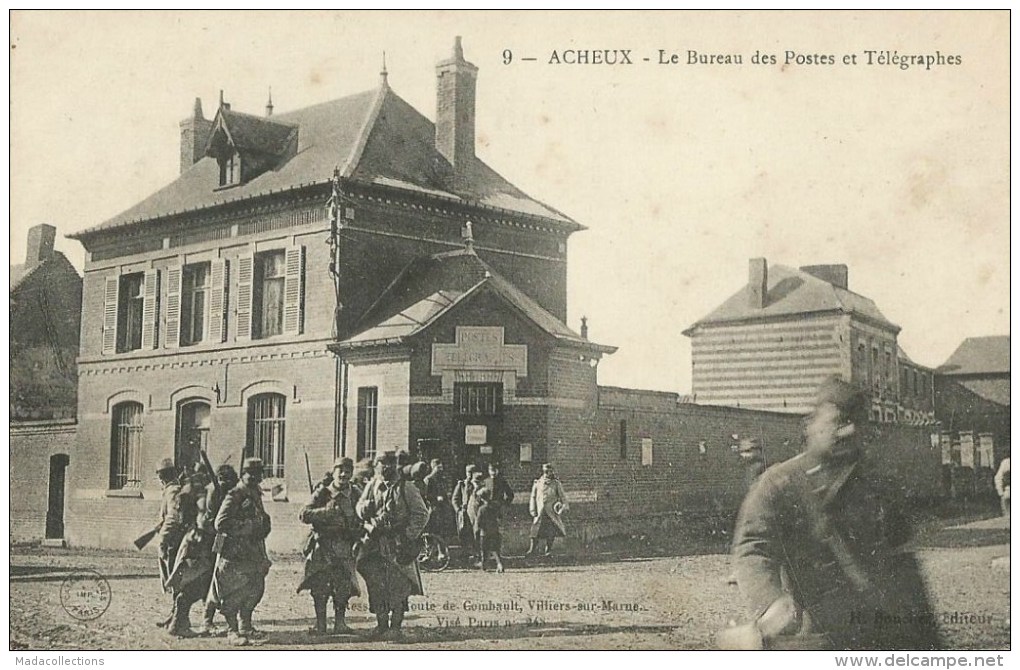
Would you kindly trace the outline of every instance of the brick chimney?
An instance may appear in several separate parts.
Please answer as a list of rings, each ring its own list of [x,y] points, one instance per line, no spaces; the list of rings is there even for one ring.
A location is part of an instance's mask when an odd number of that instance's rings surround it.
[[[766,306],[768,277],[767,262],[765,258],[754,258],[749,260],[749,284],[750,308],[761,309]]]
[[[25,264],[26,268],[32,267],[44,261],[52,255],[54,250],[55,234],[56,230],[54,226],[44,223],[32,227],[28,232],[26,257]]]
[[[824,265],[818,265],[804,266],[800,267],[801,271],[827,282],[836,287],[841,289],[848,290],[848,266],[844,264],[826,264]]]
[[[196,97],[194,104],[193,112],[191,117],[180,122],[181,143],[180,150],[180,173],[184,172],[205,155],[205,150],[212,128],[212,121],[204,118],[201,99]]]
[[[454,168],[455,176],[460,177],[475,154],[475,100],[478,68],[464,59],[460,36],[456,36],[452,57],[436,64],[437,80],[437,100],[435,141],[437,150],[447,159]]]

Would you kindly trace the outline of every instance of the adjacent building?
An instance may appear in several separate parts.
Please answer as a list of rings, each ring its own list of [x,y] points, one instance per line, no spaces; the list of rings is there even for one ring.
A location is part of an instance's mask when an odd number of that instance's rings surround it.
[[[82,286],[82,279],[64,254],[54,249],[56,227],[41,223],[29,229],[25,263],[10,267],[10,449],[11,465],[10,488],[11,542],[61,541],[64,534],[66,478],[74,448],[77,399],[77,363]]]
[[[847,265],[816,265],[794,268],[778,265],[770,267],[764,258],[750,259],[747,282],[717,308],[683,332],[692,339],[692,398],[697,403],[793,413],[809,412],[817,388],[827,376],[837,375],[868,390],[871,396],[871,415],[874,421],[897,422],[900,405],[900,377],[897,338],[900,328],[885,317],[872,300],[849,289]]]

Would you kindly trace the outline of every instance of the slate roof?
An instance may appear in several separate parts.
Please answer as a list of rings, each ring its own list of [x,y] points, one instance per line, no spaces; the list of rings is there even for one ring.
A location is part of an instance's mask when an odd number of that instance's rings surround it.
[[[280,122],[280,117],[267,118],[220,108],[218,114],[236,148],[244,150],[253,150],[274,155],[282,154],[285,150],[290,137],[298,126]]]
[[[356,328],[356,334],[340,342],[338,347],[345,348],[397,343],[422,331],[434,323],[456,306],[485,291],[490,291],[502,299],[547,334],[559,341],[607,353],[616,351],[615,347],[597,344],[582,337],[490,267],[471,250],[465,249],[416,259],[408,265],[367,312]]]
[[[888,320],[880,311],[872,300],[851,291],[837,287],[808,273],[782,265],[768,267],[768,276],[765,306],[760,309],[750,306],[750,288],[747,283],[717,308],[685,330],[684,334],[690,336],[699,326],[732,322],[741,322],[793,316],[811,313],[837,311],[859,316],[899,332],[900,328]]]
[[[211,157],[202,158],[165,187],[102,224],[67,236],[76,240],[96,233],[179,213],[235,202],[330,181],[338,165],[344,178],[405,191],[435,195],[459,201],[545,218],[576,231],[584,228],[569,217],[529,197],[477,158],[464,168],[464,179],[458,179],[456,190],[451,184],[452,168],[434,146],[435,125],[384,84],[376,89],[271,117],[275,126],[295,125],[299,127],[297,153],[278,166],[238,186],[220,189],[218,163]],[[230,125],[235,123],[242,134],[263,132],[265,124],[255,127],[249,115],[228,111]]]
[[[943,365],[936,369],[941,374],[952,375],[995,374],[1010,373],[1010,336],[1004,336],[991,336],[973,337],[965,339]]]

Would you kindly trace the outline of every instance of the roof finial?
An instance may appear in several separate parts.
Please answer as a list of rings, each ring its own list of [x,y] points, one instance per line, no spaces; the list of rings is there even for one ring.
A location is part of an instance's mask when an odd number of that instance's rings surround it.
[[[268,100],[266,106],[266,116],[268,117],[272,116],[273,110],[274,108],[272,100],[272,95],[271,86],[269,86],[268,96]]]
[[[222,107],[224,103],[224,93],[223,89],[219,89],[219,107]]]
[[[463,50],[461,40],[463,39],[459,35],[455,37],[454,49],[453,58],[459,61],[464,61],[464,57]]]
[[[473,234],[472,223],[468,220],[462,229],[462,241],[466,249],[473,252],[474,239]]]
[[[384,50],[382,53],[382,69],[380,73],[381,81],[381,85],[388,86],[388,72],[386,62],[386,53]]]

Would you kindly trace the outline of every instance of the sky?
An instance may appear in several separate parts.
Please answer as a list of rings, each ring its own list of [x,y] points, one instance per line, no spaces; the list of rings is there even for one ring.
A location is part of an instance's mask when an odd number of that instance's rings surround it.
[[[1009,16],[1007,12],[503,12],[17,12],[11,15],[11,263],[23,262],[27,228],[44,221],[58,227],[58,246],[80,270],[85,256],[79,243],[60,236],[101,223],[173,180],[179,171],[179,122],[189,115],[196,95],[211,119],[221,88],[234,110],[262,114],[270,86],[276,114],[374,88],[385,56],[392,90],[431,119],[435,112],[435,63],[450,54],[454,36],[461,34],[466,58],[479,67],[476,115],[477,155],[518,187],[588,227],[569,242],[569,325],[578,331],[581,315],[588,316],[591,340],[620,347],[599,366],[599,383],[687,393],[691,385],[690,341],[681,332],[746,284],[749,258],[765,257],[770,265],[847,264],[851,289],[874,300],[888,319],[902,327],[898,340],[913,361],[938,367],[965,337],[1009,333]],[[903,68],[877,61],[896,55],[951,56],[949,64]],[[633,64],[571,64],[573,50],[607,50],[618,63],[626,52]],[[742,64],[701,64],[714,54],[742,57]],[[776,64],[751,62],[755,54],[776,56]]]

